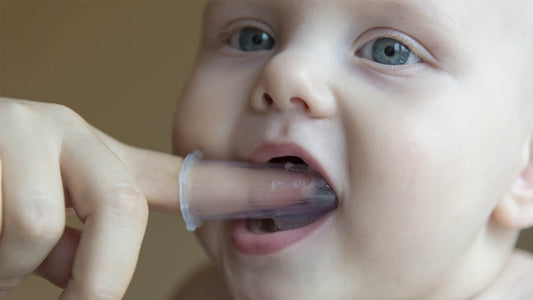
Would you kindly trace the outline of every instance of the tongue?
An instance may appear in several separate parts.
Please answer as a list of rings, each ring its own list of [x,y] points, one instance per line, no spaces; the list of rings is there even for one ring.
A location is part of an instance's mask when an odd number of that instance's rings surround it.
[[[273,218],[261,219],[246,219],[245,223],[247,228],[252,232],[261,234],[294,229],[300,228],[308,225],[314,222],[327,213],[328,212],[323,212],[319,213],[300,215],[292,215],[278,216]]]
[[[274,218],[274,221],[278,230],[287,230],[294,229],[306,226],[312,223],[322,217],[326,213],[316,213],[314,214],[301,215],[287,216],[281,216]]]

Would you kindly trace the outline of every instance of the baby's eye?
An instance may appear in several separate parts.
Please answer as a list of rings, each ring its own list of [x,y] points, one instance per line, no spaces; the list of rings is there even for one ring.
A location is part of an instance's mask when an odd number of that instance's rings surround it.
[[[242,51],[256,51],[269,50],[273,48],[275,44],[274,40],[269,34],[262,30],[254,27],[245,27],[238,32],[232,35],[230,42],[231,46]]]
[[[396,39],[390,38],[379,38],[375,40],[367,43],[363,47],[357,54],[361,57],[366,59],[370,59],[378,63],[388,65],[394,65],[415,64],[422,60],[405,45]]]

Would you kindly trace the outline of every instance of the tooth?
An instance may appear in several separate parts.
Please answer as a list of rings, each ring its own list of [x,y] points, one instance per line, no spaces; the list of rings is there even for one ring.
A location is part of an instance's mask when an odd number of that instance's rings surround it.
[[[289,170],[294,170],[295,168],[294,169],[294,164],[290,162],[286,162],[284,165],[284,169]]]

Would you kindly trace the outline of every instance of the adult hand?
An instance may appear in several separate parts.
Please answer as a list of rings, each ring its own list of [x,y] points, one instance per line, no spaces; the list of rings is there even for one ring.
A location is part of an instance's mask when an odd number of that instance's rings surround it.
[[[174,213],[179,212],[177,177],[183,159],[171,155],[139,149],[122,144],[94,128],[69,108],[60,105],[4,98],[0,98],[0,293],[5,294],[31,274],[36,273],[64,289],[60,299],[121,299],[125,293],[134,271],[147,222],[149,208]],[[65,226],[65,210],[73,210],[84,224],[83,231]]]

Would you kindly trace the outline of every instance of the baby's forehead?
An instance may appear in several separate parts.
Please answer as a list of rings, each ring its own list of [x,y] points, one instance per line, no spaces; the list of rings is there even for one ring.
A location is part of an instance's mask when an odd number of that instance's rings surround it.
[[[383,8],[385,13],[389,13],[396,8],[407,8],[415,10],[420,10],[433,13],[435,17],[452,13],[456,16],[467,17],[471,17],[486,16],[485,13],[490,13],[491,17],[508,18],[525,17],[529,19],[532,13],[533,4],[533,0],[518,0],[514,1],[498,0],[470,0],[466,1],[458,0],[443,1],[441,0],[330,0],[322,2],[322,0],[208,0],[208,8],[222,3],[229,4],[235,7],[252,3],[260,3],[270,5],[282,9],[290,7],[302,7],[311,6],[318,1],[333,6],[334,3],[341,2],[348,5],[351,4],[353,8],[370,6]]]

